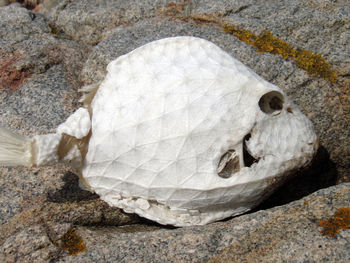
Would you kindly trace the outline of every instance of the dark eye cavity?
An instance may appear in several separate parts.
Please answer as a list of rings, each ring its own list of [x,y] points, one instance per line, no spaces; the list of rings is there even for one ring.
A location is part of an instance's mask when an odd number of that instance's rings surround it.
[[[267,114],[274,115],[278,115],[281,111],[283,109],[284,99],[283,95],[280,92],[276,91],[272,91],[265,94],[260,98],[259,103],[260,110]]]

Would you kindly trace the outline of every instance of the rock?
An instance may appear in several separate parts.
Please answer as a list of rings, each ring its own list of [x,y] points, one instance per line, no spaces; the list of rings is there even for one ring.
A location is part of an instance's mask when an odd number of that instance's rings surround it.
[[[140,1],[136,0],[129,1],[117,0],[119,1],[93,0],[85,0],[71,1],[65,0],[53,5],[51,0],[44,3],[44,8],[39,11],[44,14],[60,29],[75,40],[87,44],[94,45],[100,42],[103,37],[103,33],[110,29],[123,25],[131,25],[141,19],[154,16],[158,10],[162,8],[167,1],[152,1],[144,0]]]
[[[40,14],[34,13],[15,5],[0,8],[1,21],[0,32],[1,39],[0,56],[1,85],[0,90],[1,103],[0,112],[1,118],[0,125],[29,136],[39,133],[49,132],[66,119],[77,107],[77,101],[80,96],[77,91],[80,86],[79,73],[88,47],[60,37],[54,34],[47,19]],[[23,228],[38,221],[33,221],[38,213],[47,220],[53,220],[53,214],[56,209],[60,214],[64,210],[72,217],[68,211],[79,211],[74,203],[83,200],[96,199],[97,196],[82,190],[78,187],[78,177],[68,172],[67,168],[62,165],[57,167],[26,168],[0,168],[1,178],[7,178],[0,181],[0,187],[2,194],[0,201],[0,222],[4,223],[14,216],[13,221],[26,215],[24,222],[16,221],[15,226]],[[123,214],[113,215],[109,212],[111,208],[99,202],[91,203],[88,210],[94,215],[86,215],[93,220],[101,220],[118,222],[117,217],[122,218]],[[45,216],[42,208],[58,202],[64,202],[68,203],[64,208],[60,206],[51,207],[46,213],[51,216]],[[120,213],[120,209],[113,209],[118,213]],[[3,226],[2,230],[10,228]],[[96,213],[99,209],[101,213]]]
[[[7,0],[0,0],[0,7],[5,6],[9,4],[9,1]]]
[[[180,228],[171,230],[161,229],[154,229],[150,231],[134,228],[134,232],[130,233],[128,228],[95,227],[81,226],[75,228],[87,250],[74,256],[69,255],[68,251],[63,251],[59,254],[48,238],[42,226],[38,225],[31,226],[8,237],[2,246],[1,251],[5,258],[13,258],[25,263],[19,256],[25,253],[25,259],[32,261],[40,256],[59,262],[167,262],[201,262],[205,261],[214,262],[281,262],[285,261],[302,262],[310,261],[315,262],[348,262],[350,258],[349,242],[350,238],[350,230],[343,230],[334,238],[325,236],[320,232],[322,228],[317,224],[322,220],[330,218],[337,209],[350,206],[350,184],[343,184],[319,191],[298,201],[293,202],[287,205],[240,216],[224,222],[215,223],[205,226]],[[68,228],[62,225],[57,228],[62,228],[62,233]],[[52,253],[50,257],[46,256],[49,250]],[[25,244],[21,245],[23,240],[27,240]]]
[[[76,103],[79,96],[75,90],[80,86],[77,71],[84,59],[84,51],[86,47],[71,41],[59,38],[51,32],[47,19],[44,16],[31,12],[15,4],[0,8],[0,37],[1,41],[0,52],[0,125],[28,136],[41,132],[48,132],[66,119],[76,107]],[[0,168],[1,176],[0,187],[2,194],[0,200],[0,222],[4,223],[22,209],[44,200],[46,193],[54,190],[62,184],[60,177],[63,177],[67,168],[61,167],[57,169],[51,167],[47,168]]]
[[[104,202],[99,199],[94,199],[89,201],[71,202],[60,203],[52,202],[46,202],[40,206],[30,209],[28,209],[21,213],[19,213],[13,217],[5,224],[3,224],[0,233],[0,240],[3,240],[14,233],[33,225],[52,222],[56,222],[68,224],[83,225],[92,225],[99,224],[116,226],[128,224],[138,221],[138,216],[131,214],[126,214],[116,208],[110,207]]]
[[[22,6],[26,8],[31,9],[31,10],[34,9],[44,1],[45,0],[9,0],[10,3],[14,3],[16,2],[21,3]]]
[[[0,8],[1,20],[0,35],[1,41],[0,54],[1,86],[0,90],[1,102],[0,112],[1,116],[1,125],[7,127],[12,123],[17,119],[17,129],[25,128],[34,132],[45,131],[55,128],[60,123],[65,120],[76,107],[78,95],[76,89],[81,86],[78,76],[78,69],[81,69],[87,47],[59,37],[52,33],[50,25],[44,16],[13,5]]]
[[[45,262],[54,256],[57,257],[62,253],[61,249],[53,244],[46,233],[45,227],[41,225],[35,225],[21,231],[16,235],[12,236],[8,238],[6,244],[3,245],[1,249],[0,261],[3,262],[37,262]]]
[[[350,149],[349,113],[350,61],[349,4],[344,0],[281,1],[199,1],[67,1],[46,0],[31,12],[17,4],[0,7],[0,125],[28,136],[52,131],[77,108],[80,95],[77,91],[79,87],[101,80],[110,61],[152,40],[175,35],[190,35],[205,38],[215,43],[268,80],[285,90],[291,98],[314,123],[322,145],[312,165],[294,174],[292,179],[253,212],[230,220],[205,226],[176,229],[157,225],[123,213],[118,209],[109,207],[95,195],[78,187],[78,178],[62,165],[44,168],[26,168],[12,167],[0,168],[0,252],[0,262],[29,262],[168,261],[228,261],[239,262],[322,261],[349,262],[349,230],[343,230],[334,238],[321,235],[318,221],[330,218],[340,207],[349,207],[349,183],[323,189],[334,184],[349,181]],[[267,29],[278,43],[285,43],[294,49],[299,48],[323,57],[337,76],[336,82],[328,81],[316,74],[310,74],[298,65],[296,58],[271,53],[256,49],[251,41],[244,41],[228,30],[222,30],[225,24],[258,37]]]

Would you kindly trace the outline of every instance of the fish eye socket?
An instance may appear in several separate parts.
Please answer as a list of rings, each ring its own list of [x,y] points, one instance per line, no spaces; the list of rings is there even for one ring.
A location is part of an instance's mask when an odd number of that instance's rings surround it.
[[[284,99],[283,95],[280,92],[276,91],[272,91],[265,94],[260,98],[259,103],[258,103],[261,110],[262,111],[267,114],[272,115],[278,115],[281,111],[283,109]]]

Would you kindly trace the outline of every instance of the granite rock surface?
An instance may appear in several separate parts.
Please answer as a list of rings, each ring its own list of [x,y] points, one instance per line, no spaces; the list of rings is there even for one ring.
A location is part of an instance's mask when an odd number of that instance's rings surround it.
[[[28,136],[52,131],[80,106],[78,88],[101,80],[110,61],[150,41],[170,36],[187,35],[202,37],[215,43],[269,81],[282,88],[298,106],[314,123],[322,145],[311,166],[300,171],[252,213],[207,226],[176,229],[157,225],[109,207],[95,195],[79,188],[78,178],[64,165],[35,168],[6,167],[0,169],[0,262],[147,262],[152,261],[271,262],[295,261],[300,262],[349,262],[349,230],[344,230],[334,237],[323,236],[318,221],[330,218],[337,209],[350,206],[350,185],[343,182],[350,181],[350,76],[350,4],[344,0],[281,1],[277,0],[259,1],[254,0],[242,1],[212,0],[190,1],[116,1],[46,0],[29,10],[17,3],[9,5],[10,1],[0,1],[0,125]],[[307,50],[324,58],[337,77],[335,81],[328,81],[316,74],[309,74],[292,58],[259,50],[250,43],[222,29],[225,24],[258,36],[266,30],[295,49]],[[72,245],[75,250],[69,250],[68,242],[76,240]],[[18,1],[28,5],[30,1]],[[88,248],[84,252],[82,243]]]
[[[80,85],[76,74],[78,68],[82,67],[83,52],[86,48],[79,44],[65,39],[58,38],[52,33],[47,19],[41,14],[30,12],[16,4],[0,8],[0,72],[0,126],[17,131],[22,135],[31,136],[37,133],[44,133],[56,128],[58,124],[65,120],[76,108],[79,95],[75,94],[76,88]],[[0,206],[0,222],[3,223],[20,211],[45,199],[46,192],[50,192],[61,185],[61,178],[64,174],[65,168],[57,169],[53,167],[28,169],[22,168],[10,168],[1,168],[1,174],[0,187],[1,191]]]
[[[240,216],[227,221],[214,223],[204,227],[200,226],[174,229],[164,229],[164,227],[135,225],[119,227],[104,225],[95,226],[79,225],[76,221],[75,229],[86,250],[76,255],[70,255],[69,250],[60,248],[57,242],[72,226],[61,219],[61,223],[54,223],[47,221],[32,223],[28,226],[18,229],[6,237],[1,244],[0,250],[3,262],[46,262],[50,260],[54,262],[350,262],[350,230],[342,230],[334,237],[324,236],[318,222],[331,218],[338,209],[349,206],[350,200],[350,184],[347,183],[320,190],[300,200],[285,205]],[[79,205],[79,210],[90,209],[86,203]],[[67,212],[62,207],[57,210],[51,209],[56,212]],[[70,246],[78,246],[71,242]]]

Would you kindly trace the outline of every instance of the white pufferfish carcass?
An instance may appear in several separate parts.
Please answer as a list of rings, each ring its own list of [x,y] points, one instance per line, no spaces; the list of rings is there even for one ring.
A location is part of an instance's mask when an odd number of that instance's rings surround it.
[[[281,89],[266,81],[210,41],[194,37],[174,37],[151,42],[110,62],[107,68],[107,74],[101,83],[85,87],[84,107],[80,108],[58,127],[55,134],[37,135],[30,140],[2,129],[0,133],[0,163],[4,165],[22,165],[33,166],[48,165],[58,162],[69,162],[77,172],[85,187],[95,192],[110,205],[158,222],[178,226],[201,225],[246,212],[259,204],[293,171],[308,164],[318,147],[318,141],[311,122],[287,97]]]

